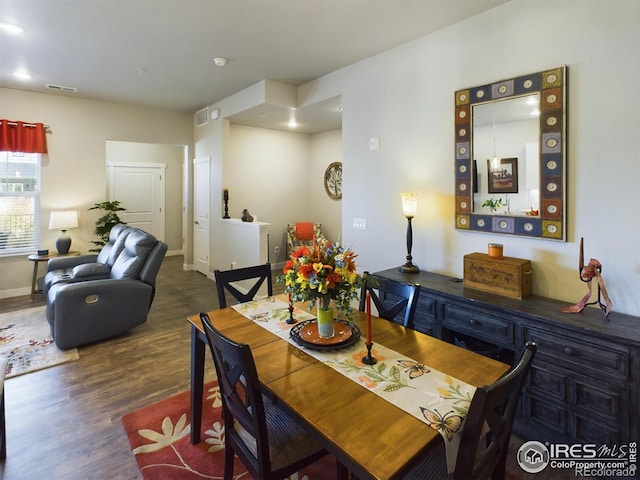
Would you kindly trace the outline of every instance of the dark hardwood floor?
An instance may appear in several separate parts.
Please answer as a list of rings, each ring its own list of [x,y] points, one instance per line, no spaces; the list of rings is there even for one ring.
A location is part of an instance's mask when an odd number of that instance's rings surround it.
[[[117,338],[80,348],[78,361],[11,378],[5,381],[7,441],[7,459],[0,463],[0,480],[142,479],[121,423],[123,414],[189,388],[190,332],[186,317],[199,311],[216,309],[218,305],[214,282],[199,273],[182,269],[183,256],[172,256],[165,259],[158,276],[156,296],[146,323]],[[45,304],[40,295],[32,302],[28,296],[0,300],[0,313]],[[207,364],[207,377],[213,376],[213,365]]]

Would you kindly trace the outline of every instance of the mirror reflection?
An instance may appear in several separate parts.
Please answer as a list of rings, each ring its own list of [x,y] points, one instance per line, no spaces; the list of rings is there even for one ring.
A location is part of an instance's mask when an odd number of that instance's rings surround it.
[[[540,93],[515,98],[476,105],[472,108],[473,128],[473,151],[476,174],[472,180],[474,182],[473,211],[486,214],[539,216],[539,151],[538,147],[539,131],[539,107]]]
[[[455,91],[455,195],[456,229],[524,236],[566,241],[566,67],[562,66],[550,70],[533,73],[484,85]]]

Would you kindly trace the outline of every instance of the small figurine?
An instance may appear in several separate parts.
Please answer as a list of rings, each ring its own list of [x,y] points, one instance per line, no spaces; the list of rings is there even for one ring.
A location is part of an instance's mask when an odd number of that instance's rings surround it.
[[[253,222],[254,218],[249,212],[248,209],[243,209],[241,219],[244,222]]]
[[[605,286],[604,279],[601,274],[602,266],[600,262],[596,259],[590,259],[587,265],[584,264],[584,250],[583,237],[580,241],[579,264],[579,276],[581,281],[588,284],[588,293],[583,297],[579,303],[566,307],[562,307],[561,311],[565,313],[581,313],[587,305],[598,305],[604,313],[605,320],[607,319],[612,310],[613,306],[612,302],[609,297]],[[588,303],[592,295],[592,281],[595,277],[598,285],[598,291],[596,301]]]

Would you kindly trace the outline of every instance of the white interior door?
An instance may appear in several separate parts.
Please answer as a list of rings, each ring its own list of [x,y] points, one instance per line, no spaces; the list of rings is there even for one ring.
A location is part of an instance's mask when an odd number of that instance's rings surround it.
[[[165,234],[165,174],[166,166],[162,164],[109,164],[109,197],[110,201],[118,200],[126,210],[118,215],[129,225],[138,228],[150,233],[160,240],[164,240]]]
[[[193,232],[194,244],[194,257],[196,270],[208,276],[210,271],[209,247],[210,239],[210,157],[194,159],[194,228]]]

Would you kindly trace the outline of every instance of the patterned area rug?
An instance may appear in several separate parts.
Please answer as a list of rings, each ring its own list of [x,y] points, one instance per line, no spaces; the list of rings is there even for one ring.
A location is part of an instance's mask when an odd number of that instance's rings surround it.
[[[201,441],[198,445],[191,445],[190,440],[191,427],[189,418],[190,404],[188,390],[125,415],[122,420],[138,465],[145,480],[173,480],[222,479],[224,471],[224,428],[221,418],[222,411],[219,390],[217,382],[205,384]],[[326,480],[335,478],[336,472],[335,460],[328,455],[313,465],[290,477],[290,480]],[[237,456],[234,467],[234,479],[252,480]]]
[[[38,307],[0,314],[0,355],[9,358],[6,373],[7,378],[46,368],[79,359],[77,348],[64,351],[57,348],[52,338],[49,325],[45,317],[45,307]]]

